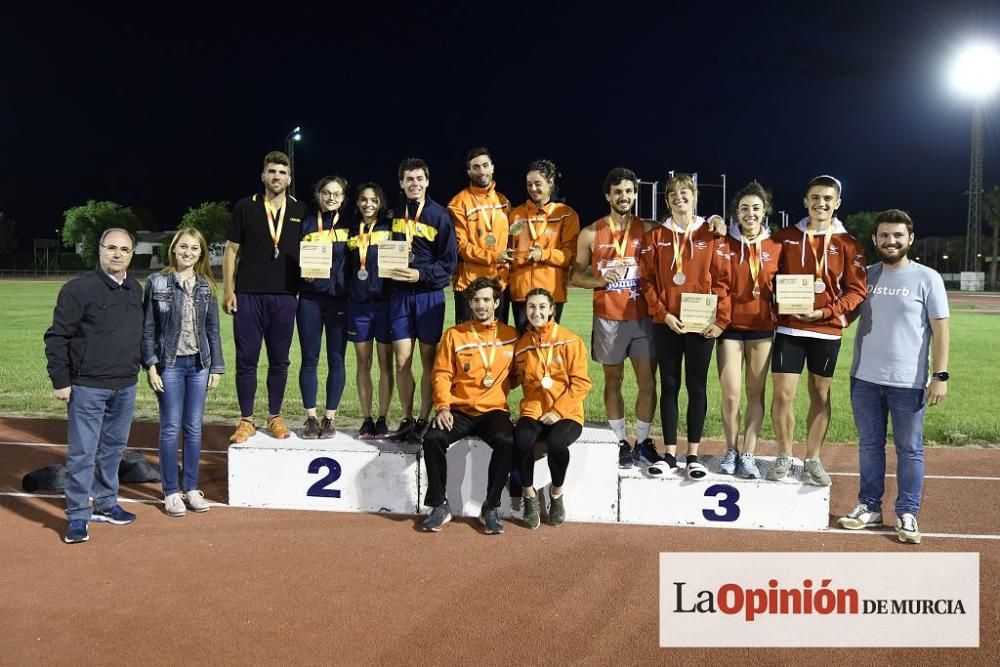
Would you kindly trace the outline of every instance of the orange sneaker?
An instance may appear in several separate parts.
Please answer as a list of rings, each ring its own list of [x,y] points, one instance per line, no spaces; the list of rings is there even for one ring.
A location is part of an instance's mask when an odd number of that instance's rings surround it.
[[[236,444],[245,442],[256,433],[256,428],[252,421],[244,419],[241,419],[235,431],[229,438],[230,443]]]
[[[278,439],[285,439],[290,437],[291,433],[289,429],[288,429],[282,416],[278,415],[267,420],[267,429],[271,432],[272,436]]]

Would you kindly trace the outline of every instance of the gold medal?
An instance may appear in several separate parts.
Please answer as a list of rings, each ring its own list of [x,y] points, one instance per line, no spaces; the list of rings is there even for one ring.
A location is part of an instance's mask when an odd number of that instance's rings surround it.
[[[485,240],[486,245],[491,247],[495,245],[497,241],[496,236],[491,232],[486,235]]]
[[[523,223],[519,222],[516,222],[510,226],[509,231],[511,235],[517,235],[521,233],[524,228]]]

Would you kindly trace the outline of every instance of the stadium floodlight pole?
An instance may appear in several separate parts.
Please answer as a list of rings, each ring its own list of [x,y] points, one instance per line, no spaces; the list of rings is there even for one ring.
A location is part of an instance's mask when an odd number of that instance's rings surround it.
[[[981,257],[980,246],[982,215],[981,203],[982,191],[983,137],[984,113],[986,104],[991,96],[1000,88],[1000,52],[995,45],[982,41],[969,43],[956,54],[951,66],[950,75],[952,86],[960,95],[973,99],[973,112],[968,210],[964,262],[964,270],[979,272]]]
[[[285,137],[286,145],[286,152],[289,158],[290,166],[290,177],[289,192],[294,198],[295,194],[295,176],[296,176],[294,164],[294,143],[301,140],[301,127],[297,126]]]

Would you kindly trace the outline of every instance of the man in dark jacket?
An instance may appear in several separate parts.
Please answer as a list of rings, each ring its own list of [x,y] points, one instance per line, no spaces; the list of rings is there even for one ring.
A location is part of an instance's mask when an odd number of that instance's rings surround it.
[[[135,402],[137,378],[140,367],[143,317],[142,290],[138,282],[125,274],[134,250],[134,239],[124,229],[107,229],[99,241],[99,265],[96,270],[69,282],[60,290],[51,326],[44,335],[48,372],[54,389],[53,396],[68,403],[68,438],[66,499],[69,524],[64,540],[67,544],[88,541],[88,521],[126,525],[136,517],[118,505],[118,471],[128,438]],[[92,496],[95,503],[92,510],[89,500]]]

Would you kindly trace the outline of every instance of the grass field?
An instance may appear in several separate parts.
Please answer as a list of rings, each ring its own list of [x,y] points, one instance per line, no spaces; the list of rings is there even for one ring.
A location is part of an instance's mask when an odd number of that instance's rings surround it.
[[[928,410],[925,432],[927,442],[956,445],[1000,442],[1000,413],[996,403],[1000,394],[1000,345],[997,340],[1000,329],[1000,316],[955,308],[952,314],[949,396],[944,406]],[[39,281],[0,281],[0,416],[64,417],[65,406],[51,397],[51,386],[46,373],[42,335],[49,325],[60,283]],[[848,375],[853,347],[853,327],[844,338],[833,388],[833,418],[827,440],[831,442],[856,442],[848,394]],[[222,334],[228,370],[219,387],[209,394],[206,421],[233,421],[239,416],[232,371],[235,358],[230,318],[222,316]],[[565,309],[562,324],[583,337],[588,346],[592,311],[589,291],[573,289]],[[340,424],[356,425],[360,414],[355,382],[354,352],[349,349],[347,359],[347,383],[340,409]],[[297,380],[300,349],[295,341],[283,414],[294,424],[302,413]],[[603,422],[603,374],[599,364],[591,362],[590,371],[594,386],[585,404],[588,421]],[[722,434],[719,412],[719,390],[713,361],[709,384],[709,408],[705,438],[719,438]],[[137,420],[157,421],[157,400],[141,375],[136,414]],[[797,441],[804,439],[804,419],[808,405],[804,382],[797,398]],[[629,369],[625,387],[626,403],[630,423],[637,389]],[[266,361],[263,353],[258,394],[258,414],[264,410]],[[769,417],[764,423],[763,438],[774,438]],[[446,324],[452,323],[452,297],[448,293]],[[321,357],[320,404],[325,373],[325,358]],[[516,413],[520,389],[511,395],[511,405]],[[394,420],[399,414],[399,404],[395,401],[390,415]],[[683,435],[684,394],[681,398],[681,439]],[[419,360],[415,360],[415,372],[420,375]]]

